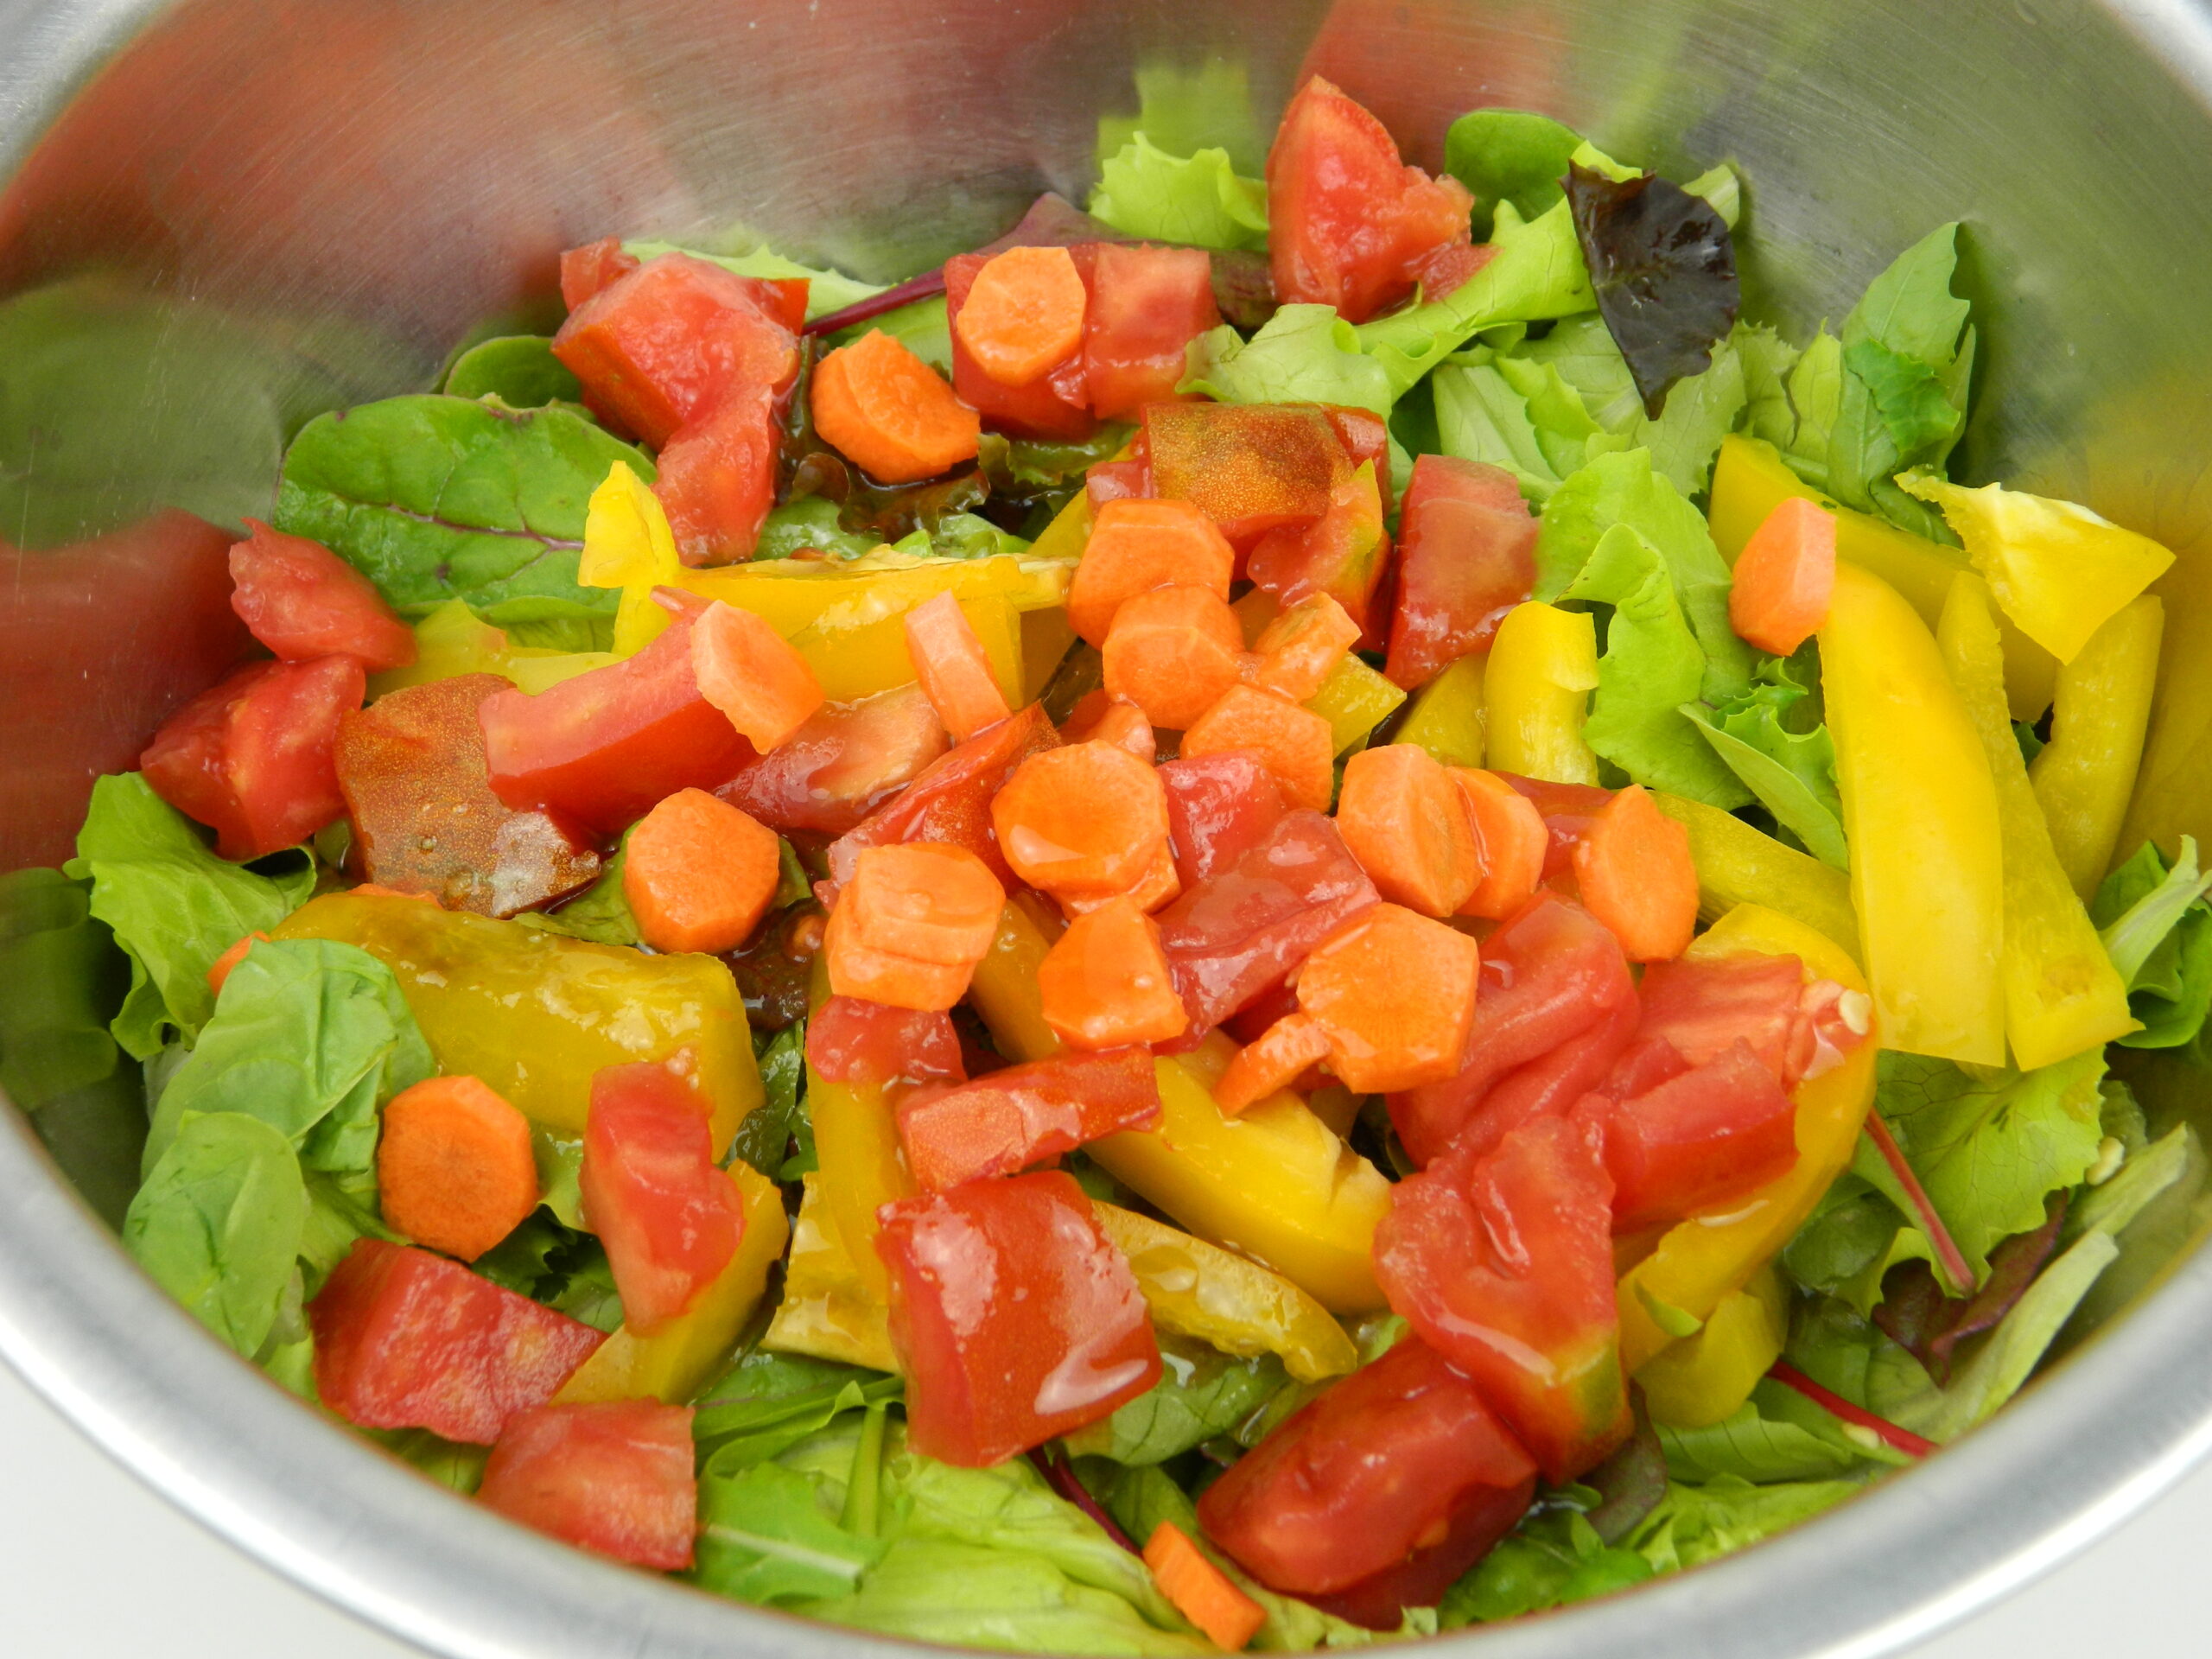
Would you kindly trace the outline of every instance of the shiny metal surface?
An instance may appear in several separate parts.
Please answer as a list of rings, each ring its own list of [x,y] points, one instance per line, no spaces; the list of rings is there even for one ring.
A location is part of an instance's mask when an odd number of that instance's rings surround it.
[[[2212,20],[2182,0],[1865,0],[1848,7],[1732,0],[188,0],[0,1],[0,868],[63,856],[91,773],[126,762],[166,706],[219,672],[226,646],[206,541],[147,513],[177,505],[230,523],[266,500],[283,437],[318,408],[421,385],[455,336],[485,317],[544,305],[558,248],[607,232],[762,238],[886,278],[999,232],[1039,188],[1082,189],[1100,112],[1132,109],[1131,71],[1157,60],[1243,67],[1258,144],[1300,71],[1319,68],[1373,105],[1430,162],[1450,117],[1479,103],[1545,109],[1589,130],[1613,153],[1680,168],[1733,157],[1748,173],[1758,307],[1796,330],[1840,314],[1894,251],[1944,218],[1963,217],[1986,370],[1960,466],[2075,497],[2174,544],[2166,678],[2137,825],[2163,835],[2212,830],[2212,310],[2199,299],[2212,233]],[[12,1110],[0,1110],[0,1352],[126,1465],[223,1533],[340,1604],[443,1654],[558,1659],[911,1650],[732,1606],[556,1548],[457,1501],[283,1397],[139,1278]],[[1916,1471],[1777,1541],[1625,1598],[1451,1643],[1502,1659],[1638,1652],[1745,1659],[1888,1652],[2031,1576],[2129,1511],[2212,1446],[2212,1259],[2201,1255],[1993,1423]],[[2145,1087],[2185,1107],[2186,1080],[2151,1074]]]

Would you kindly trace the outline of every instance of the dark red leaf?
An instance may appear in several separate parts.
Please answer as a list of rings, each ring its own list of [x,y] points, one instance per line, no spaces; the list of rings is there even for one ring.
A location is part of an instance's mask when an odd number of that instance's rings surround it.
[[[1728,226],[1710,203],[1652,174],[1617,182],[1595,171],[1573,164],[1566,184],[1572,215],[1601,315],[1626,363],[1649,416],[1658,417],[1672,385],[1709,367],[1713,346],[1730,332],[1740,308],[1739,285]]]

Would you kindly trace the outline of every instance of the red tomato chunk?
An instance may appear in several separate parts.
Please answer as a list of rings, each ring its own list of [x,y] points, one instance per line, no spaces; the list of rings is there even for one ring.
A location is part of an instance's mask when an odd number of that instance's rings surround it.
[[[1093,413],[1102,420],[1128,419],[1149,403],[1170,400],[1185,375],[1186,348],[1190,340],[1222,321],[1212,294],[1211,257],[1202,250],[1101,245],[1096,249],[1083,357],[1087,390]]]
[[[614,1560],[662,1571],[680,1571],[692,1566],[697,1506],[690,1407],[645,1401],[544,1406],[523,1413],[512,1421],[490,1455],[478,1497],[486,1506],[543,1534]]]
[[[1576,1114],[1578,1120],[1596,1125],[1602,1136],[1605,1162],[1614,1184],[1614,1231],[1630,1233],[1736,1200],[1788,1173],[1796,1162],[1794,1106],[1772,1071],[1740,1039],[1716,1057],[1617,1104],[1593,1095]]]
[[[920,686],[908,684],[854,703],[829,705],[814,715],[772,753],[746,761],[734,778],[715,792],[770,828],[841,836],[855,829],[880,804],[946,752],[947,739],[942,724]]]
[[[1531,595],[1537,527],[1512,476],[1499,467],[1433,454],[1416,457],[1401,518],[1396,599],[1390,624],[1386,675],[1408,691],[1417,688],[1461,657],[1487,649],[1504,613]]]
[[[1204,510],[1236,550],[1246,553],[1268,532],[1279,529],[1302,530],[1319,520],[1351,476],[1352,467],[1325,411],[1315,406],[1283,404],[1236,405],[1201,403],[1149,404],[1141,412],[1142,441],[1154,495],[1189,501]]]
[[[893,1083],[965,1082],[966,1076],[958,1035],[946,1013],[908,1010],[848,996],[831,996],[821,1004],[806,1025],[806,1061],[824,1080],[871,1088]]]
[[[1171,843],[1179,878],[1186,890],[1233,862],[1266,837],[1287,810],[1279,783],[1255,753],[1248,751],[1225,751],[1217,753],[1170,761],[1157,768],[1167,800]]]
[[[925,1191],[941,1191],[978,1178],[1009,1174],[1122,1130],[1151,1128],[1159,1120],[1160,1103],[1150,1051],[1135,1047],[1114,1052],[1065,1056],[1004,1068],[964,1085],[917,1090],[899,1103],[897,1127],[911,1172]]]
[[[416,662],[417,647],[413,632],[396,616],[372,583],[345,561],[312,540],[276,531],[257,520],[247,519],[251,536],[230,549],[229,567],[234,585],[231,606],[254,636],[283,661],[302,662],[332,655],[351,656],[372,671],[408,666]]]
[[[1058,734],[1040,706],[1033,704],[945,753],[922,772],[911,785],[831,846],[829,861],[833,880],[849,881],[860,852],[869,847],[931,841],[963,847],[979,856],[1004,886],[1015,881],[999,847],[990,804],[1021,761],[1033,754],[1058,746]]]

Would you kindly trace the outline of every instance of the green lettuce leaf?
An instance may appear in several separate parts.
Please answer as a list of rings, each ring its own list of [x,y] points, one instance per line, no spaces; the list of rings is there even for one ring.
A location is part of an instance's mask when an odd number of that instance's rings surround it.
[[[711,253],[664,241],[633,240],[624,242],[624,251],[644,262],[668,252],[682,252],[712,263],[741,276],[768,279],[804,278],[809,282],[806,316],[809,321],[886,292],[885,286],[866,283],[830,268],[803,265],[761,245],[734,254]]]
[[[1796,432],[1796,417],[1789,391],[1789,378],[1802,356],[1799,349],[1767,326],[1738,322],[1732,335],[1732,343],[1743,367],[1746,395],[1743,427],[1751,435],[1775,445],[1778,449],[1789,448]]]
[[[1549,374],[1540,391],[1559,394],[1535,400],[1507,377],[1505,359],[1478,363],[1448,363],[1431,376],[1438,448],[1446,454],[1500,467],[1513,474],[1525,496],[1539,505],[1549,499],[1567,476],[1580,467],[1589,439],[1600,430],[1582,408],[1580,397],[1552,368],[1518,365],[1522,372]]]
[[[1446,136],[1445,168],[1477,196],[1476,232],[1486,236],[1495,203],[1509,202],[1522,220],[1532,220],[1564,199],[1562,184],[1571,160],[1584,142],[1574,130],[1545,115],[1510,110],[1483,109],[1462,116],[1452,123]]]
[[[474,1496],[480,1485],[491,1448],[449,1442],[425,1429],[378,1430],[359,1428],[355,1430],[445,1487],[465,1497]]]
[[[1824,723],[1813,723],[1809,729],[1791,729],[1787,722],[1802,713],[1810,689],[1790,677],[1786,659],[1767,658],[1758,669],[1758,682],[1745,693],[1712,709],[1692,704],[1684,709],[1718,755],[1776,819],[1817,857],[1838,868],[1849,868],[1848,846],[1842,827],[1833,741]]]
[[[838,1419],[900,1396],[904,1387],[899,1378],[836,1363],[757,1351],[747,1356],[698,1401],[693,1434],[708,1472],[725,1476],[777,1457],[826,1430]]]
[[[740,1123],[732,1150],[734,1155],[770,1179],[779,1179],[793,1135],[806,1125],[804,1096],[805,1023],[803,1020],[773,1035],[757,1058],[765,1092],[764,1100]]]
[[[1161,58],[1139,64],[1132,75],[1140,105],[1135,114],[1100,116],[1096,157],[1101,163],[1126,147],[1141,132],[1173,155],[1188,156],[1207,148],[1224,148],[1236,168],[1251,175],[1262,170],[1274,129],[1273,123],[1261,121],[1251,96],[1248,66],[1240,59],[1207,55],[1194,63],[1181,58]]]
[[[1440,1627],[1447,1630],[1500,1620],[1590,1599],[1648,1580],[1657,1572],[1650,1560],[1636,1551],[1606,1544],[1583,1512],[1569,1505],[1536,1509],[1446,1592],[1438,1609]]]
[[[260,1351],[276,1324],[280,1304],[295,1269],[308,1205],[297,1157],[288,1138],[258,1116],[226,1111],[193,1116],[175,1134],[129,1208],[122,1234],[126,1249],[156,1283],[217,1336],[248,1358]]]
[[[1758,1402],[1752,1399],[1720,1423],[1697,1429],[1657,1427],[1671,1477],[1679,1481],[1704,1481],[1726,1477],[1758,1484],[1834,1478],[1862,1465],[1865,1454],[1836,1437],[1818,1433],[1799,1423],[1764,1414]]]
[[[755,561],[791,557],[804,549],[854,557],[863,556],[881,543],[880,538],[872,535],[845,531],[841,526],[839,504],[820,495],[806,495],[773,507],[766,516],[753,556]]]
[[[1294,304],[1283,306],[1248,342],[1225,323],[1196,338],[1187,349],[1187,377],[1178,388],[1180,392],[1201,394],[1227,404],[1319,403],[1363,408],[1384,416],[1395,395],[1383,365],[1361,352],[1354,330],[1328,305]]]
[[[1156,1465],[1236,1429],[1286,1386],[1287,1378],[1280,1361],[1270,1354],[1243,1361],[1224,1355],[1206,1344],[1162,1335],[1160,1340],[1164,1369],[1159,1383],[1107,1417],[1065,1438],[1071,1455],[1099,1455],[1129,1466]]]
[[[607,944],[635,947],[643,942],[626,894],[623,883],[628,832],[592,885],[575,897],[550,912],[524,911],[513,918],[519,925]]]
[[[262,862],[276,873],[265,875],[215,856],[195,826],[153,792],[140,774],[132,772],[99,778],[66,874],[91,881],[90,914],[108,926],[130,961],[130,987],[112,1024],[112,1034],[124,1051],[142,1061],[159,1053],[171,1028],[188,1041],[195,1039],[213,1009],[206,973],[218,957],[248,933],[271,929],[309,895],[315,878],[313,859],[291,852]]]
[[[544,624],[609,630],[619,590],[580,587],[575,577],[588,499],[618,460],[650,481],[654,468],[643,452],[613,437],[581,413],[560,407],[514,411],[474,399],[426,394],[391,398],[317,418],[303,429],[287,452],[274,515],[276,528],[321,542],[364,572],[402,614],[419,617],[453,598],[462,599],[485,620],[499,625]]]
[[[1268,226],[1266,186],[1262,180],[1237,176],[1226,149],[1205,147],[1184,158],[1155,146],[1141,130],[1101,167],[1101,180],[1090,196],[1088,208],[1092,216],[1133,237],[1210,249],[1255,249],[1265,246]]]
[[[115,948],[109,929],[92,915],[88,887],[53,868],[32,868],[0,875],[0,984],[9,988],[0,1003],[0,1088],[24,1111],[34,1111],[48,1102],[98,1084],[116,1071],[120,1052],[109,1027],[129,988],[128,963]]]
[[[446,395],[467,398],[497,397],[510,409],[540,408],[553,403],[581,404],[582,396],[581,382],[552,353],[550,338],[533,335],[509,335],[484,340],[458,355],[448,368],[439,390]]]
[[[2195,841],[2184,836],[2177,859],[2170,871],[2154,843],[2148,842],[2104,880],[2090,909],[2110,955],[2129,987],[2130,1009],[2144,1028],[2117,1039],[2124,1047],[2175,1048],[2196,1042],[2212,1005],[2212,908],[2202,897],[2212,886],[2212,874],[2199,874]]]
[[[804,1474],[774,1463],[760,1463],[727,1476],[711,1475],[700,1483],[700,1532],[693,1581],[716,1593],[755,1605],[779,1605],[850,1594],[865,1571],[881,1559],[887,1547],[881,1540],[859,1535],[842,1526],[823,1504],[822,1486]]]
[[[1662,1573],[1692,1567],[1743,1548],[1815,1516],[1864,1490],[1864,1482],[1841,1479],[1757,1484],[1721,1475],[1700,1484],[1675,1483],[1666,1497],[1630,1537],[1630,1544]]]

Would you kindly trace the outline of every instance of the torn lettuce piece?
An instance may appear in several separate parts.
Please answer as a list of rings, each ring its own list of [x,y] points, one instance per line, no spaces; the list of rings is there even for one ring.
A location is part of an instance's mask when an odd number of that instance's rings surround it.
[[[1319,403],[1360,408],[1386,417],[1396,392],[1382,364],[1362,353],[1357,332],[1328,305],[1284,305],[1248,342],[1226,323],[1197,337],[1186,350],[1186,378],[1177,390],[1231,404]]]
[[[1643,1554],[1606,1542],[1584,1512],[1565,1503],[1536,1509],[1446,1592],[1438,1610],[1440,1629],[1454,1630],[1476,1623],[1490,1623],[1593,1599],[1646,1581],[1658,1571]]]
[[[804,265],[760,245],[736,253],[714,253],[666,240],[626,240],[623,251],[644,262],[670,252],[682,253],[715,264],[740,276],[766,279],[804,279],[809,282],[806,316],[810,321],[887,291],[886,286],[867,283],[830,268]]]
[[[1775,818],[1817,857],[1837,868],[1849,868],[1848,847],[1842,826],[1833,739],[1824,724],[1814,723],[1809,729],[1790,729],[1789,719],[1810,695],[1809,687],[1790,677],[1789,660],[1769,658],[1760,665],[1758,682],[1745,693],[1714,709],[1687,704],[1684,709],[1720,758]]]
[[[1269,1354],[1243,1360],[1233,1358],[1202,1342],[1162,1333],[1160,1341],[1164,1370],[1158,1384],[1106,1417],[1065,1437],[1071,1456],[1100,1455],[1128,1466],[1157,1465],[1218,1437],[1229,1435],[1267,1404],[1289,1381],[1279,1359]]]
[[[693,1580],[702,1587],[734,1599],[761,1605],[785,1605],[849,1594],[887,1548],[884,1541],[847,1529],[825,1503],[821,1482],[779,1464],[760,1462],[726,1475],[711,1473],[700,1482],[699,1535]]]
[[[1758,1484],[1723,1474],[1700,1484],[1675,1483],[1657,1509],[1631,1535],[1628,1543],[1662,1573],[1685,1568],[1735,1552],[1808,1519],[1866,1489],[1864,1481],[1844,1479],[1803,1481]]]
[[[1179,57],[1141,63],[1132,75],[1140,105],[1135,115],[1103,115],[1098,119],[1096,158],[1102,165],[1141,133],[1172,155],[1191,156],[1205,148],[1223,148],[1239,171],[1256,176],[1263,168],[1274,128],[1260,121],[1252,99],[1248,67],[1242,61],[1210,56],[1193,66]]]
[[[1864,1465],[1866,1454],[1830,1429],[1826,1434],[1795,1421],[1764,1415],[1756,1395],[1722,1422],[1695,1429],[1656,1427],[1671,1477],[1679,1481],[1704,1481],[1724,1476],[1758,1484],[1838,1478]]]
[[[1156,146],[1141,130],[1114,156],[1102,162],[1100,180],[1087,201],[1090,214],[1130,236],[1209,249],[1258,249],[1266,245],[1268,226],[1266,186],[1262,180],[1238,176],[1225,149],[1209,147],[1181,157]]]
[[[2195,1042],[2212,1007],[2212,907],[2203,897],[2212,887],[2212,874],[2200,874],[2195,840],[2183,836],[2178,858],[2170,870],[2155,844],[2148,842],[2104,880],[2090,911],[2118,970],[2129,986],[2130,1010],[2144,1027],[2117,1039],[2122,1046],[2140,1048],[2178,1047]]]
[[[1601,434],[1576,391],[1554,366],[1494,354],[1485,363],[1447,364],[1431,378],[1440,449],[1454,457],[1496,465],[1512,474],[1529,499],[1541,505],[1584,463],[1590,441]]]

